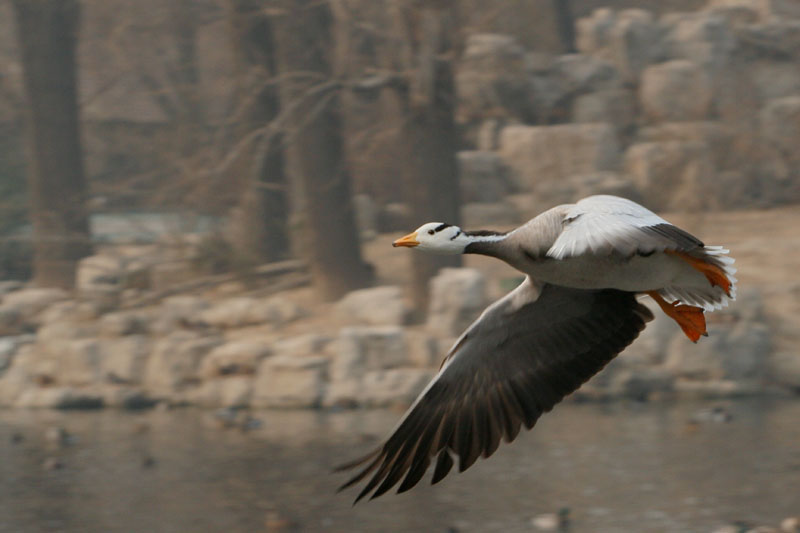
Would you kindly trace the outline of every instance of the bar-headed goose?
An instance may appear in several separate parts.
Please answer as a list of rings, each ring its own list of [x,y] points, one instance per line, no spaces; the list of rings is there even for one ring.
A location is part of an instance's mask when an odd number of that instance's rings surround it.
[[[704,311],[720,308],[736,297],[733,260],[722,247],[705,246],[701,241],[632,201],[612,196],[592,196],[573,204],[554,207],[507,234],[488,231],[469,232],[445,223],[428,223],[392,244],[440,253],[476,253],[499,258],[527,275],[521,286],[487,308],[461,336],[446,356],[439,372],[411,406],[385,443],[368,456],[339,468],[343,470],[363,465],[363,469],[340,488],[347,488],[372,474],[356,501],[371,493],[376,498],[400,482],[399,493],[417,484],[434,459],[433,484],[448,474],[457,455],[460,472],[471,466],[479,456],[489,457],[497,448],[502,437],[508,443],[516,437],[523,423],[529,430],[539,417],[605,366],[637,337],[654,315],[636,299],[638,294],[649,294],[694,343],[706,332]]]

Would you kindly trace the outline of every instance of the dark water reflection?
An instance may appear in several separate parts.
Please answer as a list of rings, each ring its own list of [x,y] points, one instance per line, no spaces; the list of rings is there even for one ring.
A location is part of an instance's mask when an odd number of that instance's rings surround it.
[[[392,495],[351,508],[353,492],[336,495],[334,489],[343,477],[330,475],[330,466],[369,450],[375,437],[390,429],[400,414],[386,411],[326,413],[261,411],[262,428],[247,432],[220,428],[211,413],[194,410],[156,411],[134,414],[116,412],[64,413],[41,411],[0,411],[0,532],[172,532],[265,531],[265,517],[273,511],[296,522],[298,531],[424,531],[497,532],[532,531],[531,516],[569,506],[575,531],[711,531],[714,527],[737,519],[772,524],[800,511],[800,402],[750,400],[731,403],[732,422],[687,425],[688,418],[701,406],[689,404],[661,405],[563,405],[541,420],[536,429],[464,474],[449,477],[437,487],[421,486],[401,496]],[[46,428],[60,425],[76,436],[75,444],[59,450],[45,438]],[[50,472],[41,466],[46,457],[59,457],[65,467]],[[12,443],[14,432],[24,436],[23,442]],[[147,467],[147,456],[156,462]]]

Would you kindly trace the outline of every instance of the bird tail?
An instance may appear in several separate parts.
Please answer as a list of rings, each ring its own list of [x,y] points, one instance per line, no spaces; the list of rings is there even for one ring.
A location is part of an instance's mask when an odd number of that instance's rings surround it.
[[[668,300],[679,301],[685,304],[702,308],[707,311],[711,311],[723,308],[736,299],[736,284],[738,280],[734,275],[738,270],[733,266],[735,260],[729,255],[729,250],[719,246],[706,246],[690,253],[680,252],[666,252],[679,257],[684,260],[697,270],[704,274],[709,283],[703,286],[669,286],[660,290],[659,294]]]

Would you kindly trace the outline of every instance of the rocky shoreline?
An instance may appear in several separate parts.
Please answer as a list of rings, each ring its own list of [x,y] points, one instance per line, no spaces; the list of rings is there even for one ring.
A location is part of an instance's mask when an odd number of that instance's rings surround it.
[[[106,311],[98,300],[72,298],[60,290],[13,287],[0,299],[0,406],[63,408],[147,408],[157,404],[244,408],[330,408],[403,406],[409,404],[433,376],[443,355],[462,331],[489,302],[487,287],[491,281],[477,268],[445,269],[431,283],[431,312],[426,324],[408,325],[410,313],[399,286],[383,286],[352,292],[333,305],[311,308],[301,303],[296,290],[262,299],[245,293],[220,297],[177,295],[145,308]],[[596,400],[625,397],[640,400],[688,397],[715,398],[759,394],[789,394],[800,390],[800,358],[774,353],[774,332],[766,316],[760,291],[752,288],[742,290],[735,306],[709,315],[709,337],[696,345],[686,340],[675,324],[659,313],[638,340],[572,398]]]

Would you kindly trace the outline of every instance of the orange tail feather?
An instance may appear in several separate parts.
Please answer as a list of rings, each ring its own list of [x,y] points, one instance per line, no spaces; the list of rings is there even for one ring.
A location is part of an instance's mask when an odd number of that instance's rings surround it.
[[[731,298],[731,282],[725,273],[720,267],[716,265],[695,257],[683,252],[671,251],[666,251],[665,253],[676,256],[685,261],[691,266],[703,274],[712,286],[718,286],[723,289],[727,296]]]

